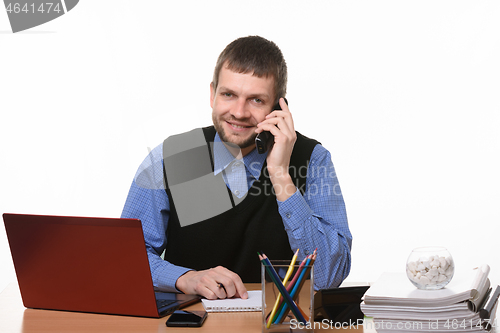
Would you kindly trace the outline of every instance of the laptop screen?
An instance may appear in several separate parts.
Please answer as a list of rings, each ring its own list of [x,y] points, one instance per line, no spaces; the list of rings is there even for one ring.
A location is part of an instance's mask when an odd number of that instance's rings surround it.
[[[159,313],[157,306],[140,220],[134,219],[78,217],[13,214],[3,214],[4,222],[23,302],[26,308],[35,308],[153,317],[165,315],[186,304],[193,303],[201,298],[195,295],[183,296],[175,304],[171,304]]]

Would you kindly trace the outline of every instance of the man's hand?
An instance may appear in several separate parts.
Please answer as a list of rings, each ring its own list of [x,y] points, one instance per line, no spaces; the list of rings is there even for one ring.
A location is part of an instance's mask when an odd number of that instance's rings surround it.
[[[177,279],[176,288],[186,294],[197,294],[203,296],[208,299],[221,299],[235,297],[240,297],[244,299],[248,298],[248,293],[240,277],[235,273],[221,266],[201,271],[189,271]]]
[[[267,131],[271,132],[274,136],[274,145],[269,153],[267,157],[267,166],[272,183],[278,200],[284,201],[297,191],[289,174],[288,170],[291,156],[296,139],[296,133],[294,128],[293,119],[288,106],[282,97],[279,101],[282,110],[275,110],[266,116],[265,120],[257,125],[256,133]]]

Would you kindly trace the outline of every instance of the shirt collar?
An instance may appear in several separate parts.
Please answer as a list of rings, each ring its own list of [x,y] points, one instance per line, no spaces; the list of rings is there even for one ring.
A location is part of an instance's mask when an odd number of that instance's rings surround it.
[[[216,175],[224,170],[231,163],[236,159],[228,150],[221,140],[219,135],[217,132],[214,139],[213,154],[214,152],[214,175]],[[263,154],[258,154],[257,149],[253,149],[250,153],[243,157],[243,162],[247,170],[255,179],[259,179],[262,168],[267,156],[267,153]]]

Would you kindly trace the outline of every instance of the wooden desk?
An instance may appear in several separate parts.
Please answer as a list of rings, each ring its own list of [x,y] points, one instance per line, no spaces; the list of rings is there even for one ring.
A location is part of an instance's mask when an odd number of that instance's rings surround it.
[[[89,332],[95,333],[104,332],[135,332],[146,333],[150,332],[159,333],[203,332],[224,333],[240,333],[261,332],[261,312],[210,313],[202,328],[172,328],[165,325],[167,317],[159,319],[82,313],[59,311],[27,309],[23,306],[17,283],[11,283],[0,295],[0,333],[19,333],[44,332],[48,333]],[[202,304],[198,303],[185,308],[189,310],[203,310]],[[341,329],[337,331],[345,332],[363,332],[363,327],[355,329]],[[332,329],[318,329],[314,332],[332,332],[338,330]],[[260,285],[248,285],[248,289],[258,289]]]

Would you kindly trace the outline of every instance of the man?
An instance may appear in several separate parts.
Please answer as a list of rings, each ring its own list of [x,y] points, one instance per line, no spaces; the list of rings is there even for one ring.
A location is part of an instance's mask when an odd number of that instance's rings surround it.
[[[122,218],[141,218],[155,289],[198,294],[210,299],[238,296],[246,299],[247,295],[243,282],[259,282],[261,270],[256,251],[263,251],[270,259],[290,259],[295,251],[299,249],[299,260],[318,249],[315,265],[315,289],[338,286],[349,273],[352,237],[348,227],[344,203],[329,152],[316,141],[296,132],[291,113],[285,100],[287,77],[286,63],[280,50],[274,43],[256,35],[235,40],[227,46],[218,59],[210,89],[210,103],[212,110],[213,126],[170,137],[152,151],[141,165],[132,184],[123,212]],[[272,132],[275,143],[267,153],[259,154],[255,148],[255,136],[264,131]],[[274,110],[277,101],[282,110]],[[159,256],[165,251],[165,261]]]

